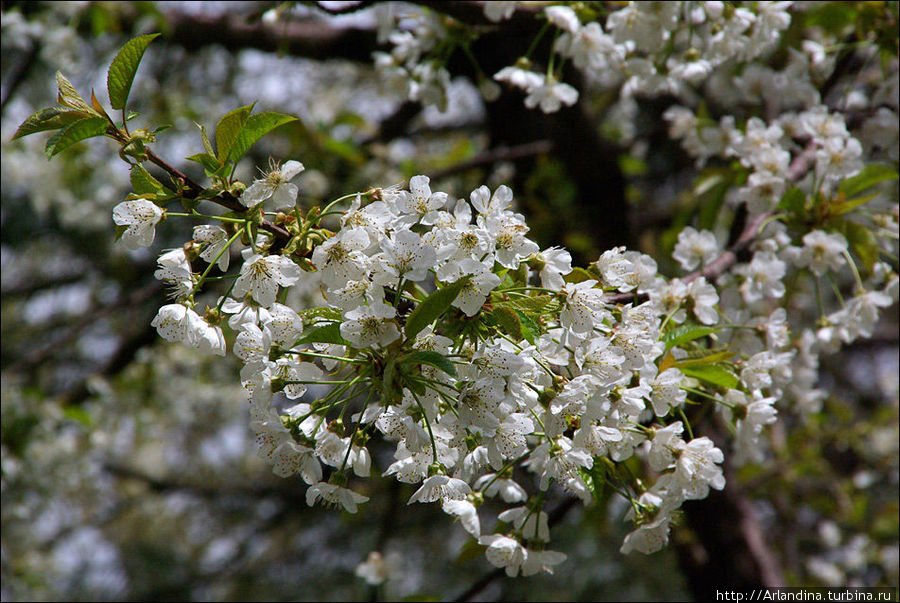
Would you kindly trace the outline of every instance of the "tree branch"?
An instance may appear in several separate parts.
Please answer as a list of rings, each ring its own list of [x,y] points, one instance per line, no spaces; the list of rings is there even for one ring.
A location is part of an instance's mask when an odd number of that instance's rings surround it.
[[[250,23],[242,15],[228,14],[216,16],[189,14],[176,11],[166,11],[162,13],[169,26],[167,38],[170,42],[191,50],[211,45],[220,45],[231,51],[250,49],[281,53],[318,60],[343,59],[360,62],[370,62],[372,52],[377,48],[376,35],[373,30],[350,27],[336,27],[324,22],[300,21],[287,21],[271,25],[261,22]]]

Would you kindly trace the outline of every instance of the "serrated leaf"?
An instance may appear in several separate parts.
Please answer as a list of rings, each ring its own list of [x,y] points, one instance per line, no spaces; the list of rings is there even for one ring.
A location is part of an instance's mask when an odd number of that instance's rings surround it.
[[[522,337],[531,344],[534,345],[538,336],[540,335],[541,331],[540,327],[537,322],[535,322],[531,316],[519,310],[516,310],[521,326]]]
[[[404,355],[400,359],[400,364],[410,364],[414,365],[427,364],[435,367],[447,374],[454,377],[456,376],[456,371],[453,362],[445,356],[437,352],[428,350],[417,350]]]
[[[111,105],[113,109],[120,110],[125,107],[134,79],[135,75],[144,53],[149,44],[161,34],[157,33],[142,36],[132,39],[123,46],[110,65],[107,76],[107,86]]]
[[[297,345],[312,343],[325,343],[343,345],[351,345],[341,336],[340,329],[341,323],[336,322],[325,325],[314,327],[308,331],[303,333],[299,339],[294,343]]]
[[[24,120],[17,130],[12,140],[14,140],[38,132],[60,129],[76,121],[89,117],[91,116],[81,112],[71,111],[57,107],[52,107],[39,110]]]
[[[520,310],[528,314],[536,315],[549,314],[555,312],[559,306],[559,302],[557,296],[548,294],[531,297],[515,297],[495,305],[513,308],[516,310]]]
[[[140,195],[147,194],[165,194],[165,187],[142,166],[136,163],[132,167],[130,171],[130,181],[134,192]]]
[[[48,141],[45,151],[47,158],[51,158],[60,152],[83,140],[105,134],[109,124],[103,117],[88,117],[75,122],[67,126],[61,130]]]
[[[505,307],[497,307],[488,314],[492,320],[508,335],[512,337],[515,341],[519,341],[523,338],[522,325],[518,315],[515,310]]]
[[[217,124],[215,133],[217,157],[220,158],[222,163],[226,163],[232,148],[240,135],[254,105],[252,104],[231,111],[221,118]]]
[[[216,157],[207,153],[200,153],[187,157],[186,159],[198,163],[203,166],[207,174],[212,174],[222,167],[222,166]]]
[[[59,104],[66,106],[80,112],[95,116],[99,115],[80,95],[74,87],[64,75],[58,70],[56,74],[56,79],[59,92],[58,99]]]
[[[205,126],[202,125],[195,122],[195,125],[200,129],[201,133],[201,137],[204,148],[207,153],[215,157],[215,152],[209,139]]]
[[[326,307],[316,307],[300,311],[299,314],[304,320],[304,322],[310,322],[310,319],[322,318],[332,321],[341,321],[342,314],[340,310],[336,308]],[[228,217],[234,217],[227,214],[225,215]]]
[[[405,327],[406,338],[411,340],[420,332],[449,308],[459,293],[467,283],[470,277],[463,277],[457,281],[434,292],[419,304],[412,312],[407,319]]]
[[[712,384],[732,389],[737,387],[739,383],[739,379],[730,371],[721,365],[711,364],[711,365],[688,367],[679,367],[682,373],[688,376],[693,377]]]
[[[234,143],[227,158],[223,158],[223,161],[237,162],[259,139],[276,128],[292,121],[297,121],[296,117],[273,112],[265,112],[251,115],[247,118],[237,139]]]
[[[703,326],[692,324],[686,324],[677,327],[665,333],[661,339],[666,345],[667,350],[671,348],[687,342],[719,332],[720,329],[715,327]]]
[[[843,181],[838,187],[838,191],[842,193],[847,197],[853,197],[881,182],[889,180],[895,180],[899,177],[896,170],[890,166],[881,164],[874,164],[867,166],[857,175]]]

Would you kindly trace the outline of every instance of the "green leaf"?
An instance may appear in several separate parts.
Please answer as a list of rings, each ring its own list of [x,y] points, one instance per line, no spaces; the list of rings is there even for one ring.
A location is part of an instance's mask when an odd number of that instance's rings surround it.
[[[522,326],[518,315],[515,310],[504,307],[497,307],[490,312],[489,316],[500,328],[504,332],[516,341],[521,341],[523,337]]]
[[[540,335],[541,331],[540,327],[537,322],[534,321],[531,316],[519,310],[516,310],[521,325],[522,337],[531,344],[534,345],[537,337]]]
[[[401,364],[408,364],[417,365],[426,364],[431,365],[449,375],[455,377],[456,373],[455,367],[452,361],[445,356],[437,352],[428,350],[417,350],[404,355],[400,359]]]
[[[315,307],[298,312],[303,319],[305,324],[313,323],[317,318],[326,319],[329,321],[340,321],[342,317],[342,311],[336,308],[326,307]],[[233,217],[228,214],[225,216]]]
[[[231,111],[221,118],[217,124],[215,134],[217,156],[222,163],[226,163],[232,148],[238,139],[254,105],[251,104]]]
[[[833,203],[829,209],[829,213],[834,216],[839,216],[848,213],[854,209],[867,203],[879,194],[876,192],[865,195],[837,203]]]
[[[575,267],[570,273],[564,276],[564,280],[568,283],[578,283],[590,280],[596,280],[596,277],[583,268]]]
[[[165,187],[142,166],[139,164],[134,164],[130,171],[130,181],[134,192],[140,195],[147,194],[165,194]]]
[[[103,135],[109,126],[109,124],[103,117],[88,117],[72,123],[61,130],[48,141],[45,150],[48,160],[60,152],[80,141],[97,136]]]
[[[201,137],[204,148],[207,153],[215,157],[215,152],[209,139],[205,126],[202,125],[195,122],[195,125],[200,129],[201,133]]]
[[[59,92],[58,97],[58,103],[80,112],[93,116],[99,116],[95,109],[88,104],[80,95],[71,83],[63,75],[60,71],[57,71],[56,78]]]
[[[537,315],[550,314],[559,309],[559,302],[557,296],[548,294],[531,297],[515,297],[503,302],[496,304],[498,306],[509,307],[516,310],[520,310],[528,314]]]
[[[734,354],[733,352],[726,350],[721,350],[719,351],[713,351],[702,356],[678,360],[674,364],[677,368],[703,366],[730,360]]]
[[[111,105],[113,109],[120,110],[125,107],[134,79],[137,69],[148,46],[160,33],[141,36],[133,39],[126,43],[113,60],[108,71],[107,80],[107,86]]]
[[[335,322],[330,324],[316,327],[302,334],[300,338],[294,343],[297,345],[312,343],[326,343],[344,345],[351,345],[341,336],[340,329],[341,323]]]
[[[52,107],[37,111],[26,119],[18,128],[12,140],[14,140],[38,132],[60,129],[74,122],[90,116],[81,112],[71,111],[57,107]]]
[[[273,112],[265,112],[251,115],[247,118],[237,139],[231,148],[228,156],[222,160],[236,162],[262,137],[271,131],[280,126],[293,121],[298,121],[296,117]]]
[[[467,276],[434,292],[419,304],[412,312],[407,319],[405,327],[406,338],[411,340],[420,332],[449,308],[459,293],[466,285],[471,277]]]
[[[806,195],[799,187],[792,187],[786,191],[779,202],[778,209],[788,211],[794,214],[799,214],[803,212],[805,208]]]
[[[693,377],[712,384],[728,388],[734,388],[738,386],[739,382],[738,378],[729,370],[722,365],[714,364],[709,365],[692,367],[679,367],[682,373],[688,376]]]
[[[207,174],[212,174],[219,170],[222,166],[222,165],[215,156],[207,153],[200,153],[187,157],[188,160],[196,162],[203,166]]]
[[[840,228],[852,250],[860,259],[867,270],[871,271],[879,256],[879,251],[877,239],[869,228],[855,222],[849,220],[845,220],[841,223]]]
[[[677,327],[665,333],[661,339],[666,345],[666,350],[684,343],[719,332],[720,329],[713,327],[701,326],[694,324],[686,324]]]
[[[879,164],[867,165],[858,175],[856,175],[843,181],[838,187],[838,191],[842,193],[848,198],[853,197],[863,192],[867,189],[883,181],[898,179],[898,173],[891,166]]]

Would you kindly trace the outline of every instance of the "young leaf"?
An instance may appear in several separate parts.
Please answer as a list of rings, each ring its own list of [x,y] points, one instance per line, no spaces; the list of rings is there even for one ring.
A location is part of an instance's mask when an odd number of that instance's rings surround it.
[[[298,119],[292,116],[271,112],[265,112],[252,115],[247,118],[239,135],[230,150],[228,157],[222,157],[223,161],[236,162],[262,137],[277,127]]]
[[[456,376],[456,371],[454,365],[448,358],[437,352],[426,350],[417,350],[402,356],[400,360],[401,364],[411,364],[415,365],[426,364],[433,366],[451,376]]]
[[[839,185],[838,190],[843,193],[848,198],[853,197],[878,183],[889,180],[894,180],[898,178],[898,172],[888,165],[874,164],[867,166],[857,175],[845,180]]]
[[[860,259],[867,270],[871,271],[879,256],[879,249],[877,240],[871,230],[867,227],[849,220],[844,220],[840,226],[841,230],[848,242],[852,250]]]
[[[519,310],[515,310],[519,319],[521,327],[522,337],[531,344],[534,345],[537,337],[541,334],[540,326],[535,322],[531,316]]]
[[[340,330],[341,323],[336,322],[331,324],[315,327],[302,334],[300,338],[295,342],[295,345],[314,343],[327,343],[343,345],[350,345],[341,335]]]
[[[166,192],[164,186],[155,178],[142,166],[136,163],[132,167],[130,171],[130,179],[131,185],[135,193],[140,194],[163,194]]]
[[[89,116],[83,113],[71,111],[56,107],[52,107],[37,111],[26,119],[18,128],[12,140],[13,140],[38,132],[59,129]]]
[[[732,372],[720,365],[713,364],[709,365],[692,367],[679,367],[682,373],[688,376],[696,378],[710,383],[728,388],[735,388],[739,384],[739,380]]]
[[[248,105],[231,111],[221,118],[217,124],[215,134],[217,156],[222,163],[225,163],[230,155],[232,147],[238,139],[250,113],[254,105]]]
[[[469,277],[463,277],[452,284],[437,290],[420,303],[412,312],[406,321],[405,332],[407,339],[412,339],[427,326],[447,310],[468,281]]]
[[[563,277],[566,283],[579,283],[591,280],[596,280],[596,278],[583,268],[575,267],[571,272]]]
[[[63,105],[80,112],[93,116],[99,115],[79,94],[72,84],[63,76],[61,72],[57,71],[56,78],[59,92],[58,99],[59,104]]]
[[[80,141],[104,134],[109,126],[109,122],[105,119],[101,117],[88,117],[72,123],[61,130],[48,141],[45,150],[48,160],[60,152]]]
[[[684,343],[718,332],[719,328],[702,326],[691,324],[686,324],[675,328],[667,332],[663,335],[662,340],[666,345],[666,350]]]
[[[208,174],[212,174],[222,167],[222,165],[215,156],[208,153],[200,153],[187,157],[188,160],[193,161],[202,165]]]
[[[215,157],[215,152],[210,141],[204,126],[195,122],[195,125],[200,129],[202,142],[205,150],[211,156]]]
[[[136,72],[146,48],[160,33],[141,36],[133,39],[126,43],[115,57],[110,66],[107,77],[107,85],[111,105],[113,109],[120,110],[125,107]]]
[[[779,210],[785,210],[795,214],[801,214],[804,210],[806,195],[799,187],[792,187],[785,192],[780,201],[778,207]]]
[[[512,309],[504,307],[496,307],[489,315],[506,334],[512,337],[519,342],[523,337],[523,329],[518,314]]]

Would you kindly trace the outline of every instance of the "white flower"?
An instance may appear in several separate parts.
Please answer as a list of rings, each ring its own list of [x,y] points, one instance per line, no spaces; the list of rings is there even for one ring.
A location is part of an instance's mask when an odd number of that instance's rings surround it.
[[[475,538],[479,538],[481,535],[480,521],[478,516],[476,507],[468,500],[446,500],[442,502],[442,507],[445,513],[458,517],[464,529]]]
[[[692,270],[699,266],[705,266],[715,259],[719,253],[719,247],[714,234],[705,230],[699,232],[689,226],[679,233],[678,240],[673,252],[673,256],[685,270]]]
[[[148,199],[136,199],[119,203],[113,210],[113,221],[120,226],[127,226],[121,237],[121,241],[126,248],[131,250],[151,245],[155,236],[155,226],[162,218],[164,210]]]
[[[572,258],[570,253],[564,249],[552,247],[539,253],[535,257],[537,262],[544,264],[540,269],[541,286],[548,289],[561,290],[565,283],[562,275],[569,274],[572,270],[571,262]]]
[[[477,542],[481,545],[488,547],[485,553],[489,562],[496,567],[505,569],[506,573],[511,577],[518,575],[519,570],[523,563],[525,563],[526,551],[518,541],[512,538],[498,534],[482,535]]]
[[[204,352],[214,353],[221,356],[225,356],[225,341],[221,328],[211,325],[191,309],[181,304],[168,304],[161,307],[151,323],[157,330],[160,336],[171,342],[184,342],[191,347],[197,348]]]
[[[179,248],[165,252],[157,260],[158,267],[154,274],[156,279],[165,281],[171,287],[170,295],[177,299],[185,297],[193,291],[194,281],[194,276],[189,263],[183,249]]]
[[[560,324],[565,328],[577,334],[585,335],[591,332],[595,323],[603,318],[603,310],[602,291],[594,288],[598,281],[590,280],[579,283],[566,283],[562,291],[566,298],[560,316]]]
[[[393,319],[396,314],[395,309],[382,302],[376,302],[370,305],[360,307],[345,313],[343,322],[340,327],[341,335],[356,346],[361,347],[384,347],[400,337],[400,333],[396,323]]]
[[[500,277],[490,271],[481,263],[472,259],[466,259],[459,263],[458,271],[467,279],[451,305],[459,308],[469,317],[474,316],[481,308],[490,292],[501,283]]]
[[[841,268],[845,262],[844,254],[849,246],[846,240],[840,233],[828,233],[818,230],[814,230],[803,237],[803,247],[795,259],[795,264],[799,267],[807,267],[818,276],[825,274],[828,270],[835,271]]]
[[[205,261],[209,263],[216,261],[219,268],[222,272],[227,271],[229,265],[230,255],[226,250],[226,246],[229,238],[226,232],[223,228],[212,225],[199,225],[194,227],[193,232],[193,239],[205,246],[199,256]]]
[[[525,69],[519,67],[507,66],[494,75],[494,79],[508,84],[523,90],[528,93],[541,85],[544,80],[541,74]]]
[[[402,191],[396,200],[396,207],[401,213],[409,214],[417,221],[427,224],[433,223],[434,213],[445,205],[447,200],[447,194],[442,192],[432,193],[429,183],[429,177],[422,175],[418,175],[411,178],[409,184],[409,191]]]
[[[498,1],[485,2],[483,5],[484,14],[487,19],[495,23],[509,19],[514,13],[516,9],[517,1],[496,0]]]
[[[256,181],[244,191],[240,199],[241,203],[246,207],[253,207],[266,200],[271,198],[277,208],[295,204],[298,192],[297,186],[289,182],[306,168],[299,162],[291,160],[280,167],[275,166],[261,179]]]
[[[719,301],[719,296],[714,287],[706,281],[705,277],[700,277],[688,283],[687,292],[693,303],[693,313],[702,324],[709,325],[715,324],[718,320],[718,313],[714,307]]]
[[[559,5],[547,7],[544,11],[548,21],[557,27],[569,33],[576,33],[581,27],[580,21],[574,11],[570,7]]]
[[[181,342],[186,340],[188,329],[188,308],[181,304],[170,304],[162,306],[157,313],[150,326],[156,327],[159,335],[168,342]]]
[[[301,268],[286,256],[278,255],[272,255],[264,256],[252,253],[246,257],[239,276],[235,283],[233,294],[240,297],[249,292],[260,305],[268,307],[274,304],[279,285],[287,287],[295,284],[300,278]],[[251,252],[248,248],[245,252]]]
[[[541,572],[553,573],[553,566],[557,565],[565,561],[567,557],[565,554],[556,551],[548,550],[544,550],[534,551],[530,549],[526,549],[526,558],[521,568],[522,576],[529,576]]]
[[[546,76],[542,82],[530,90],[525,100],[526,107],[531,108],[539,106],[544,113],[550,113],[557,112],[563,105],[570,106],[574,104],[578,99],[579,94],[577,90],[571,86],[567,84],[559,82],[552,76]]]
[[[341,506],[347,511],[351,513],[356,513],[358,508],[357,505],[366,502],[369,498],[353,491],[336,485],[324,482],[320,482],[309,487],[306,493],[306,500],[308,505],[312,506],[320,499],[330,505]]]
[[[648,381],[652,389],[650,399],[655,413],[658,417],[662,417],[666,415],[672,407],[677,407],[683,404],[686,399],[686,392],[680,388],[683,377],[682,373],[676,368],[670,368]]]
[[[418,490],[409,498],[408,505],[417,502],[428,503],[440,500],[444,501],[463,500],[472,492],[471,487],[464,481],[444,475],[434,475],[426,479]]]

